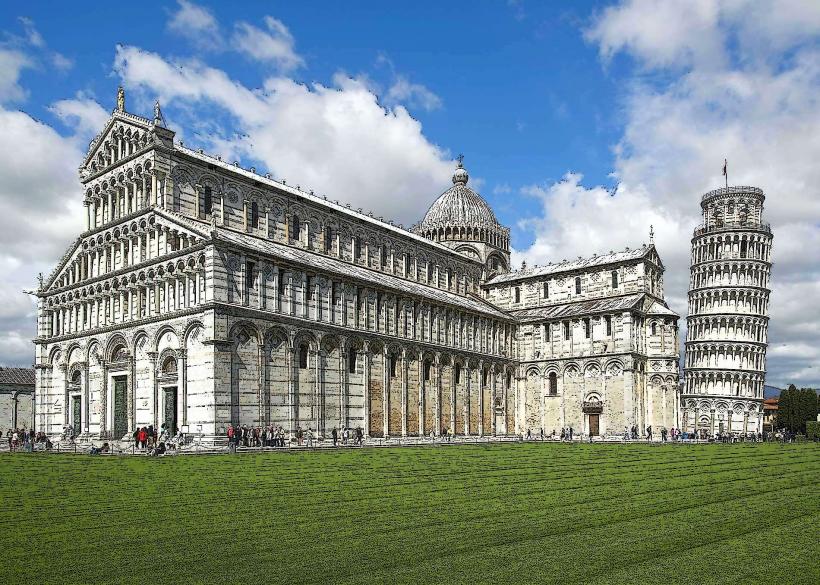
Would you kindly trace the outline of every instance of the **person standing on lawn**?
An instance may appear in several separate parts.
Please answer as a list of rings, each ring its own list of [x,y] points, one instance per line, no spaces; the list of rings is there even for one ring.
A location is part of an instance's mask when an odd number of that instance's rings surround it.
[[[332,435],[333,445],[335,447],[337,446],[338,434],[336,427],[334,427],[332,431]]]

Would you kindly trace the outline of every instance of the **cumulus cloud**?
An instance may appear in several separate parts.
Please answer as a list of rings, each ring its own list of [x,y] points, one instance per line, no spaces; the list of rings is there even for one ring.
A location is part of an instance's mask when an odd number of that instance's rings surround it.
[[[232,41],[233,47],[239,52],[256,61],[272,65],[285,72],[295,69],[304,65],[304,59],[295,52],[295,40],[287,27],[280,21],[267,15],[264,19],[267,31],[245,22],[236,23]]]
[[[388,90],[386,97],[389,101],[397,103],[405,103],[414,107],[419,107],[425,110],[430,111],[441,108],[442,104],[441,98],[422,84],[412,83],[404,76],[398,76]]]
[[[25,99],[27,93],[19,84],[20,73],[24,68],[32,66],[32,60],[20,51],[5,49],[0,49],[0,104],[19,101]]]
[[[341,74],[335,75],[330,85],[306,85],[284,77],[269,77],[258,90],[251,90],[222,71],[195,60],[173,61],[135,47],[119,47],[113,66],[126,86],[159,96],[164,104],[195,105],[197,110],[214,107],[215,117],[221,113],[229,116],[234,133],[226,136],[201,136],[202,146],[221,153],[226,157],[258,162],[276,176],[312,189],[317,192],[407,224],[418,221],[421,211],[445,188],[452,172],[452,163],[443,151],[424,136],[421,125],[403,106],[385,107],[363,81]]]
[[[198,47],[216,49],[221,48],[223,43],[219,30],[219,24],[210,10],[187,0],[178,0],[178,8],[171,16],[167,23],[168,30],[190,40]]]
[[[612,193],[603,187],[583,186],[578,175],[570,174],[556,184],[525,187],[524,192],[543,200],[544,214],[521,225],[536,232],[534,244],[516,255],[536,262],[642,243],[650,223],[655,225],[656,242],[666,266],[666,292],[672,308],[685,317],[690,238],[693,229],[701,220],[699,202],[701,194],[722,184],[722,159],[729,158],[729,183],[760,186],[767,194],[765,213],[775,232],[770,334],[769,383],[784,385],[793,380],[820,384],[820,329],[820,308],[805,301],[816,296],[820,270],[820,256],[805,253],[820,246],[820,201],[816,191],[820,174],[820,54],[815,41],[820,29],[816,8],[794,2],[692,2],[627,0],[596,15],[586,37],[597,45],[604,61],[620,52],[632,59],[635,75],[628,79],[623,100],[624,132],[616,147],[612,175],[618,186]],[[778,21],[773,30],[761,33],[770,42],[764,52],[741,51],[760,27],[750,21],[766,23]],[[642,73],[655,68],[660,75],[647,79]]]

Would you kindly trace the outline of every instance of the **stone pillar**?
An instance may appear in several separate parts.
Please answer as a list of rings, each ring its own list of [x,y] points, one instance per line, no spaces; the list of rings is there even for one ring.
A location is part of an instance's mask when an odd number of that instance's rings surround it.
[[[370,437],[370,377],[371,361],[369,348],[369,344],[365,342],[362,353],[364,361],[364,375],[363,379],[364,399],[364,427],[363,432],[366,437]]]
[[[295,364],[294,354],[296,350],[291,341],[287,350],[287,354],[286,367],[288,375],[287,385],[288,389],[289,415],[289,435],[292,439],[295,435],[296,428],[298,424],[298,407],[295,383],[295,368],[297,364]]]
[[[464,430],[464,435],[467,436],[470,434],[470,410],[471,406],[470,404],[472,383],[471,376],[472,373],[469,366],[465,366],[466,383],[464,405],[463,404]]]
[[[436,353],[435,358],[435,387],[434,391],[435,403],[434,407],[435,423],[434,432],[435,436],[440,436],[442,425],[441,398],[442,388],[442,381],[440,355]]]
[[[418,377],[419,389],[418,412],[418,436],[424,436],[425,432],[425,408],[426,398],[425,393],[427,385],[429,381],[425,379],[424,372],[425,371],[423,352],[419,351],[417,356],[418,362]]]
[[[402,437],[407,437],[408,407],[408,377],[408,363],[406,355],[406,350],[402,350],[401,361],[401,381],[402,385],[401,406],[401,412],[402,416],[401,421],[401,431]]]
[[[265,349],[264,340],[260,340],[258,344],[258,354],[257,358],[258,374],[258,414],[259,426],[267,426],[269,423],[269,411],[266,388],[266,370]]]
[[[389,433],[389,416],[391,407],[389,399],[390,379],[390,364],[386,346],[384,346],[383,351],[383,437],[388,439]]]

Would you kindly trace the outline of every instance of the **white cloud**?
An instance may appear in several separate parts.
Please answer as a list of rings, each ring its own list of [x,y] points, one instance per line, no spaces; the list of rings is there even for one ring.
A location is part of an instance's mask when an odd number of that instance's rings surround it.
[[[26,37],[27,42],[31,45],[38,48],[45,48],[45,41],[36,28],[33,20],[27,17],[19,17],[19,21],[22,23]]]
[[[189,39],[197,46],[201,48],[220,49],[223,43],[220,35],[218,22],[210,10],[187,0],[178,0],[178,10],[172,15],[167,24],[168,30]]]
[[[442,108],[442,99],[422,84],[412,83],[402,76],[398,76],[388,90],[386,97],[389,101],[397,103],[403,103],[429,111]]]
[[[24,68],[33,66],[31,61],[24,53],[14,50],[4,49],[0,49],[0,104],[21,101],[26,98],[27,93],[19,84],[20,73]]]
[[[54,52],[51,58],[53,66],[60,71],[67,71],[71,69],[74,65],[74,61],[58,52]]]
[[[537,232],[534,244],[516,255],[538,263],[642,243],[650,223],[655,225],[656,243],[667,269],[665,277],[667,300],[685,318],[690,239],[693,228],[701,221],[699,202],[701,194],[722,184],[721,169],[724,157],[729,159],[729,183],[761,186],[767,194],[765,214],[775,233],[770,333],[769,383],[782,385],[794,380],[820,385],[820,372],[815,366],[820,354],[794,348],[820,347],[820,308],[806,301],[819,295],[820,256],[806,251],[820,248],[820,165],[820,53],[815,42],[820,31],[816,8],[787,2],[703,2],[689,3],[628,0],[599,14],[587,38],[597,43],[604,60],[622,51],[633,58],[637,73],[627,85],[623,104],[624,134],[615,149],[613,177],[619,185],[611,196],[603,187],[584,187],[573,173],[556,184],[526,188],[526,192],[543,200],[543,215],[522,225]],[[779,23],[765,34],[769,49],[756,54],[737,49],[747,44],[757,23],[771,21]],[[639,75],[648,68],[657,68],[665,75],[647,81]]]
[[[272,65],[285,72],[304,66],[304,59],[296,53],[294,48],[295,42],[293,36],[285,25],[280,21],[270,16],[265,16],[264,21],[268,31],[263,30],[245,22],[236,23],[232,41],[234,49],[257,61]]]
[[[258,162],[275,175],[324,195],[408,224],[420,219],[420,211],[447,187],[453,166],[446,154],[423,135],[421,125],[401,106],[389,108],[380,104],[375,94],[360,80],[338,73],[330,86],[301,84],[284,77],[268,77],[260,90],[252,90],[232,79],[223,71],[205,65],[198,61],[171,62],[156,54],[133,47],[120,47],[117,52],[114,67],[126,86],[159,96],[163,104],[191,106],[199,112],[209,111],[230,116],[235,134],[227,137],[203,137],[204,147],[222,153],[228,160],[235,158]]]

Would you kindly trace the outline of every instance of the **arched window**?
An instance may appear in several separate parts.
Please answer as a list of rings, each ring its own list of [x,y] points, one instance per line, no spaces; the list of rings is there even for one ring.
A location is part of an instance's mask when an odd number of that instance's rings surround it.
[[[520,287],[515,287],[514,292],[514,302],[516,303],[520,303],[521,301],[521,291]]]
[[[425,381],[430,381],[431,379],[431,362],[425,360],[424,365],[423,375]]]
[[[361,238],[358,236],[354,236],[353,243],[353,252],[354,260],[360,260],[362,255],[362,251]]]
[[[432,282],[433,278],[434,269],[433,268],[433,264],[431,261],[427,261],[427,281],[428,283]]]
[[[389,363],[390,377],[393,378],[397,377],[397,356],[393,355],[389,357]]]
[[[612,318],[609,314],[605,316],[606,330],[606,335],[611,337],[612,333]]]
[[[569,341],[570,337],[570,322],[565,320],[564,325],[564,339]]]
[[[651,331],[651,335],[656,335],[657,333],[657,326],[655,322],[652,322],[650,327]]]
[[[81,374],[80,370],[75,370],[72,375],[71,380],[72,385],[77,386],[81,385]]]
[[[546,281],[543,284],[543,298],[546,299],[549,297],[549,283],[550,282]]]
[[[612,288],[618,288],[619,284],[617,271],[612,270],[611,276]]]
[[[259,228],[259,214],[258,203],[254,201],[251,206],[251,228]]]
[[[349,350],[348,359],[348,373],[356,373],[358,352],[355,348],[351,347]]]
[[[455,384],[459,384],[460,382],[461,366],[460,364],[455,364],[454,369],[454,374]]]
[[[385,268],[387,264],[388,260],[388,252],[386,244],[381,246],[380,263],[381,268]]]
[[[581,278],[576,276],[575,281],[575,293],[577,294],[581,294]]]
[[[176,359],[172,356],[168,356],[162,363],[162,373],[167,375],[168,374],[177,374],[177,363]]]
[[[447,288],[450,289],[452,288],[452,273],[451,269],[447,269],[446,277],[447,279]]]
[[[212,213],[212,190],[210,186],[205,186],[203,196],[203,215],[207,216]]]
[[[301,226],[299,217],[297,215],[293,215],[292,220],[291,239],[296,240],[300,240],[301,232]]]
[[[546,322],[543,326],[544,335],[544,339],[545,343],[550,341],[551,333],[551,324]]]
[[[551,372],[549,375],[549,395],[553,396],[557,396],[557,376],[555,372]]]
[[[298,353],[299,361],[299,369],[308,369],[308,344],[301,344],[299,348],[299,355]]]
[[[410,274],[410,267],[411,265],[410,258],[409,254],[405,254],[404,257],[404,274],[407,278]]]

